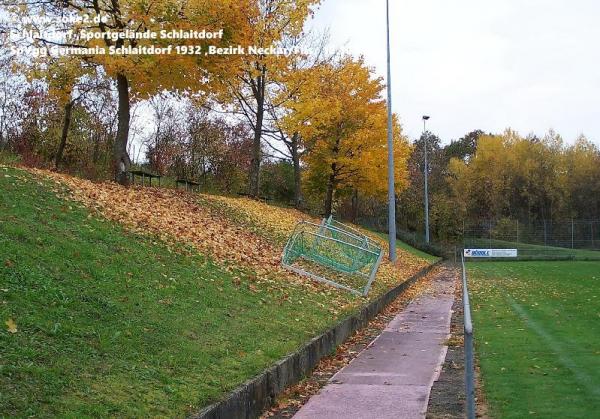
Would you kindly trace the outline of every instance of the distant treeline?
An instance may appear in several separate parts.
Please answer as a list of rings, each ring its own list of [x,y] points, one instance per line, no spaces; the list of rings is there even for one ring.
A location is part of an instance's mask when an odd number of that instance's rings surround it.
[[[441,146],[440,138],[428,132],[418,140],[409,159],[410,186],[400,194],[398,204],[398,217],[400,227],[407,230],[423,232],[423,202],[423,153],[425,140],[429,153],[429,181],[432,235],[437,239],[444,241],[458,237],[462,234],[464,222],[468,225],[484,220],[497,222],[504,219],[518,220],[525,225],[531,225],[562,220],[600,220],[600,152],[597,146],[582,136],[569,145],[556,133],[551,131],[542,138],[534,136],[523,137],[511,129],[497,135],[486,134],[482,131],[475,131],[445,146]]]

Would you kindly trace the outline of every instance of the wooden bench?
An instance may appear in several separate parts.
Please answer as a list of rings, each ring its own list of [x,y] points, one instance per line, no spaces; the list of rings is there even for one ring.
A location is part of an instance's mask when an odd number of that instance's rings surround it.
[[[131,177],[131,183],[135,185],[135,180],[136,176],[141,177],[141,185],[145,187],[145,179],[149,179],[149,185],[151,188],[152,184],[152,179],[158,179],[158,184],[160,188],[161,184],[161,180],[162,176],[160,175],[155,174],[142,170],[130,170],[129,173]]]
[[[200,187],[200,183],[186,179],[180,178],[176,180],[176,187],[179,187],[179,185],[184,185],[185,189],[188,191],[193,191],[195,187],[197,192],[199,192]]]

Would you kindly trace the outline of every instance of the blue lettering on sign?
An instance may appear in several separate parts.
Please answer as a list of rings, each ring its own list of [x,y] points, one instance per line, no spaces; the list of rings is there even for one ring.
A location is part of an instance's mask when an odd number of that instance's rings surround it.
[[[467,257],[491,257],[492,255],[492,250],[488,249],[465,249],[464,252],[464,256]]]
[[[464,249],[464,257],[475,257],[498,258],[507,258],[509,257],[514,258],[518,257],[518,249]]]
[[[486,257],[490,256],[490,252],[487,250],[473,250],[472,253],[472,255],[476,257],[479,256]]]

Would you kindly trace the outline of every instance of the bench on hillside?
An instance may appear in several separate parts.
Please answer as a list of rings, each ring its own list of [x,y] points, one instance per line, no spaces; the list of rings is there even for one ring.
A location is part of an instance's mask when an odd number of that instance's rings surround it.
[[[176,181],[176,185],[177,189],[180,185],[183,185],[187,191],[194,191],[194,187],[198,193],[200,188],[200,183],[188,179],[182,178],[178,178]]]
[[[160,175],[151,173],[147,171],[141,170],[130,170],[129,172],[131,179],[131,183],[135,185],[135,180],[136,176],[140,177],[141,179],[141,185],[145,187],[145,180],[149,178],[149,185],[151,188],[152,184],[152,179],[158,179],[158,184],[160,188],[161,184],[161,180],[162,176]]]

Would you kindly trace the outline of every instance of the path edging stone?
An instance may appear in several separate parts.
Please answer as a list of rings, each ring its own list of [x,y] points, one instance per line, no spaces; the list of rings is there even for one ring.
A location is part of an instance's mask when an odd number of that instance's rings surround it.
[[[316,367],[319,361],[324,357],[331,354],[333,350],[355,332],[363,327],[409,287],[444,261],[440,260],[422,269],[402,283],[371,302],[356,313],[344,319],[320,335],[312,339],[301,348],[280,360],[257,376],[247,381],[229,394],[222,400],[206,407],[189,417],[196,419],[253,419],[259,417],[263,411],[271,406],[276,398],[280,394],[287,388],[297,383]]]

